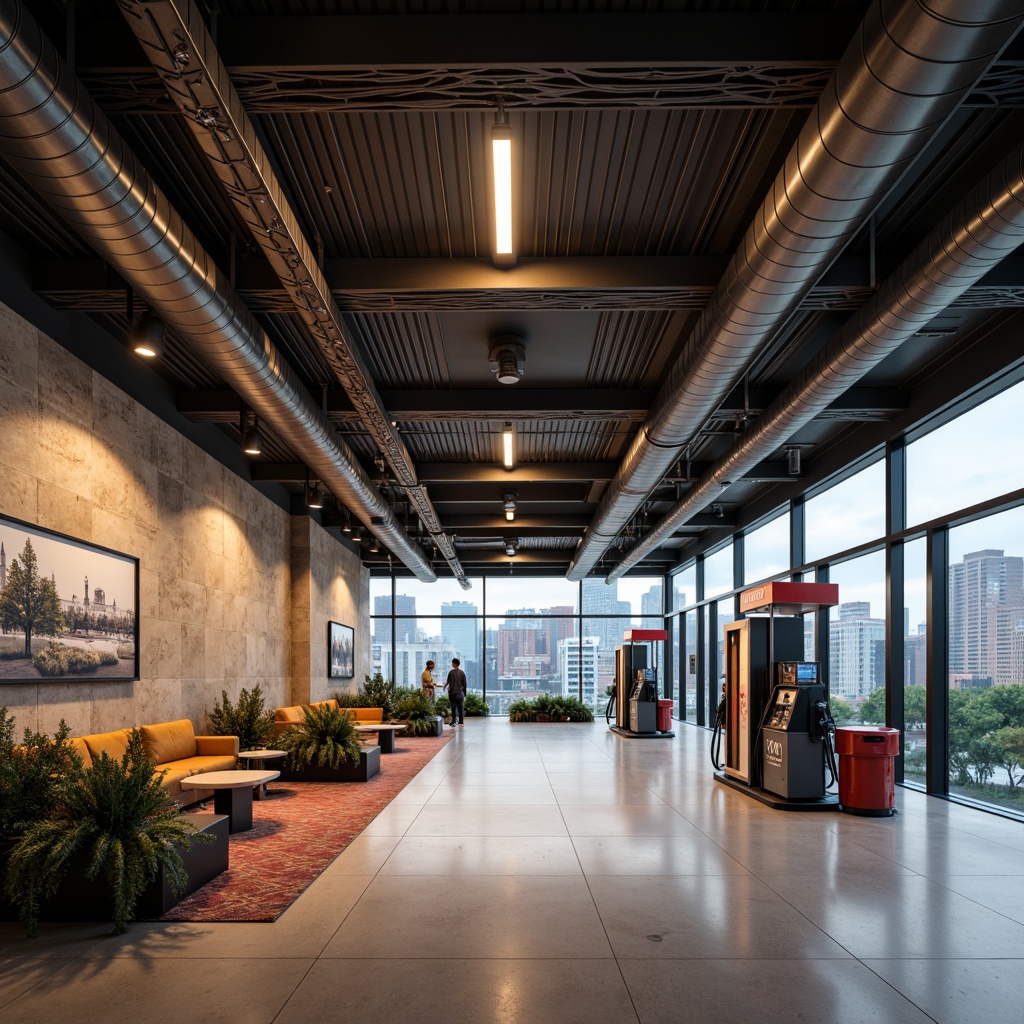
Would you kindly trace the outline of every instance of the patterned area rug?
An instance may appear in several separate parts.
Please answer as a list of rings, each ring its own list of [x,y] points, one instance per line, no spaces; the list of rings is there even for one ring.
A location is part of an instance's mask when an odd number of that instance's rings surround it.
[[[160,920],[196,922],[273,922],[409,782],[430,759],[452,738],[448,730],[440,737],[397,737],[395,753],[382,755],[380,773],[368,782],[338,783],[272,783],[265,799],[253,803],[254,829],[230,837],[229,869],[174,907]]]

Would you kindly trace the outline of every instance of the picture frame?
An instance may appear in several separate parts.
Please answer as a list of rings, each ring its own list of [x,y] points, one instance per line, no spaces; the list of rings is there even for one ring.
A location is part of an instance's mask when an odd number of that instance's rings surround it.
[[[354,628],[334,621],[328,621],[328,677],[342,679],[353,678],[355,674],[354,661]]]
[[[45,682],[133,682],[139,680],[139,558],[0,514],[0,685]]]

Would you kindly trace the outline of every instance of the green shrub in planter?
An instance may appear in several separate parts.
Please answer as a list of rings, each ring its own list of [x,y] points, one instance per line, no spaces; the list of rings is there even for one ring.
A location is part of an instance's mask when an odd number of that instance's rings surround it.
[[[333,697],[339,707],[344,708],[355,708],[378,707],[366,693],[362,692],[357,693],[343,692],[336,692]]]
[[[434,706],[436,715],[440,715],[446,722],[451,720],[451,708],[449,698],[446,696],[439,696],[435,699]]]
[[[215,735],[239,736],[240,750],[260,749],[265,743],[266,738],[274,723],[274,711],[266,709],[261,687],[257,684],[251,691],[244,688],[240,691],[236,705],[232,703],[225,690],[222,690],[222,698],[208,714],[210,731]]]
[[[509,707],[509,719],[513,722],[526,722],[538,720],[538,716],[545,716],[540,720],[587,722],[594,722],[592,710],[576,697],[566,696],[554,696],[543,694],[532,700],[518,700]]]
[[[278,737],[277,744],[281,749],[289,751],[292,766],[298,770],[313,764],[322,767],[336,768],[344,761],[358,764],[361,749],[352,719],[341,710],[328,704],[317,706],[307,706],[303,708],[304,722],[293,725]]]
[[[87,768],[65,774],[58,779],[56,804],[45,817],[25,829],[11,852],[6,881],[8,895],[16,905],[30,937],[36,934],[40,903],[55,891],[71,860],[78,855],[86,860],[86,878],[103,878],[112,896],[114,933],[123,934],[134,912],[135,902],[162,866],[175,895],[183,894],[187,880],[178,848],[190,845],[195,830],[183,820],[161,783],[155,767],[146,755],[139,730],[132,730],[127,749],[119,761],[103,753]]]
[[[436,735],[436,719],[439,712],[436,703],[432,703],[423,691],[406,688],[402,688],[397,691],[395,709],[391,720],[407,724],[406,735]]]
[[[464,709],[466,717],[486,717],[489,713],[489,707],[484,699],[479,695],[475,693],[467,693],[464,703]]]

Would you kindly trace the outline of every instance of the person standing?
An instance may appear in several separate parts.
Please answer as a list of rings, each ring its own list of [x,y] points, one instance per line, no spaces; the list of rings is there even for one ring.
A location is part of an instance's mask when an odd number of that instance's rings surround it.
[[[450,703],[453,729],[456,725],[460,727],[464,726],[464,704],[467,691],[467,678],[464,672],[460,667],[460,662],[459,658],[452,658],[452,667],[448,674],[445,685],[447,689]]]
[[[424,693],[429,699],[433,703],[435,699],[435,691],[436,685],[432,675],[435,664],[433,660],[428,660],[424,670],[421,675],[421,686]]]

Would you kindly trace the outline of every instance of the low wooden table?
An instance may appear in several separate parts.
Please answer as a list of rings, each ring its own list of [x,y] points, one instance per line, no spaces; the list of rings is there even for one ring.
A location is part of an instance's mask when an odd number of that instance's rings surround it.
[[[214,790],[215,812],[228,815],[230,835],[253,828],[252,815],[253,789],[279,777],[280,772],[260,770],[228,770],[200,774],[182,779],[180,784],[183,789],[210,789]]]
[[[288,757],[288,751],[259,749],[255,750],[240,751],[238,758],[246,762],[245,769],[253,769],[256,761],[255,768],[263,768],[263,762]],[[262,800],[267,792],[267,784],[265,783],[256,789],[254,796],[254,800]]]
[[[378,732],[378,743],[382,754],[395,752],[395,733],[406,730],[407,725],[398,723],[386,723],[368,724],[358,724],[354,726],[355,731],[363,733]]]

